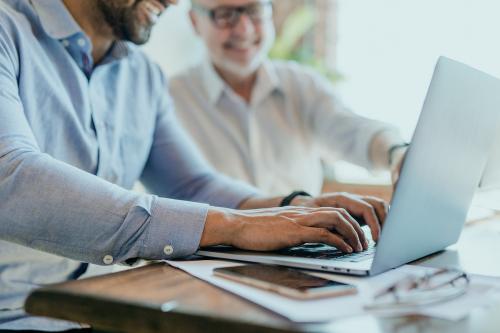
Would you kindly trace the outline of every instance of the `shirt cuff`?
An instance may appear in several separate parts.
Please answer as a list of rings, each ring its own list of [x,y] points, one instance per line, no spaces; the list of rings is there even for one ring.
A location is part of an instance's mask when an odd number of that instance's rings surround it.
[[[209,208],[209,205],[197,203],[156,197],[152,207],[149,229],[142,248],[141,258],[153,259],[155,260],[170,259],[189,256],[196,252],[199,246]]]

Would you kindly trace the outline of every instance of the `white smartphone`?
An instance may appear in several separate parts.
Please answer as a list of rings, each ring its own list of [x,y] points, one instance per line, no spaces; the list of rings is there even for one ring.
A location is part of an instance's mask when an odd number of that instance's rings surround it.
[[[214,269],[214,275],[249,285],[278,293],[282,295],[298,299],[310,299],[345,295],[357,293],[357,290],[355,286],[318,277],[308,274],[296,269],[279,266],[259,264],[245,265]]]

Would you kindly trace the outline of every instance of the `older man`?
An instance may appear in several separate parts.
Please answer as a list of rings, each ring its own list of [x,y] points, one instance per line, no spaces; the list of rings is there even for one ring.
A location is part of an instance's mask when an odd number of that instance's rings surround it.
[[[193,253],[201,246],[227,244],[246,249],[270,250],[308,242],[321,242],[333,245],[347,252],[360,251],[368,246],[363,232],[350,214],[362,216],[371,228],[374,240],[378,238],[381,223],[385,217],[385,204],[378,199],[335,194],[314,198],[294,193],[285,197],[264,198],[253,188],[214,173],[200,157],[176,121],[169,96],[165,94],[166,82],[157,66],[151,63],[134,44],[145,43],[157,18],[173,0],[35,0],[2,0],[0,7],[0,329],[17,329],[65,330],[79,325],[28,316],[23,312],[23,302],[28,292],[37,286],[77,278],[83,274],[88,263],[107,265],[133,261],[138,258],[163,259],[182,257]],[[139,177],[155,195],[139,194],[129,190]],[[273,208],[290,204],[308,206]]]
[[[272,195],[299,189],[315,194],[320,193],[323,181],[322,159],[341,158],[368,168],[390,168],[397,172],[397,166],[405,146],[396,129],[386,124],[356,115],[344,107],[335,96],[333,87],[327,80],[311,70],[292,62],[271,61],[266,58],[274,39],[275,32],[272,20],[273,2],[266,0],[193,0],[190,15],[194,28],[203,41],[208,52],[208,58],[199,65],[172,79],[170,87],[180,119],[208,160],[218,171],[247,182]]]

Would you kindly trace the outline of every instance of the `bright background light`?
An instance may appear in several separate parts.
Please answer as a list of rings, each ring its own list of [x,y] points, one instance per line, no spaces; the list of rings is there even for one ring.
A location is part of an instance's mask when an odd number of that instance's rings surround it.
[[[360,114],[392,123],[401,129],[404,138],[409,140],[414,129],[437,58],[443,54],[500,77],[500,1],[496,0],[338,0],[338,23],[337,68],[346,79],[337,84],[337,92],[345,103]],[[193,32],[187,16],[189,1],[183,0],[179,6],[169,9],[163,16],[154,31],[151,42],[144,47],[145,51],[162,66],[167,74],[172,75],[199,61],[203,54],[203,48]],[[389,181],[387,174],[374,178],[364,170],[341,163],[334,169],[339,177],[348,180],[383,182]]]
[[[339,93],[347,104],[361,114],[391,122],[399,126],[407,140],[411,137],[437,59],[441,54],[466,63],[500,77],[500,1],[494,0],[339,0],[338,26],[338,69],[347,79],[339,85]]]

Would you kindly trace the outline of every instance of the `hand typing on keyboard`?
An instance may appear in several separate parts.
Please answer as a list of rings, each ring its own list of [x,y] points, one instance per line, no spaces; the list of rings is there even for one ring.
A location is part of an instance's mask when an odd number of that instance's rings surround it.
[[[387,213],[387,205],[380,199],[343,193],[333,193],[320,196],[316,198],[303,196],[295,198],[290,204],[294,206],[254,209],[267,205],[272,205],[281,202],[284,198],[267,199],[258,197],[249,199],[240,205],[238,210],[213,207],[209,209],[199,247],[204,247],[216,245],[228,245],[241,249],[259,251],[274,251],[285,248],[289,248],[307,243],[323,243],[335,248],[337,252],[341,251],[345,253],[360,252],[367,249],[369,245],[366,237],[359,224],[352,216],[362,217],[369,228],[373,240],[378,240],[381,226]]]
[[[334,247],[320,243],[307,243],[303,245],[277,251],[278,254],[302,258],[323,259],[333,259],[352,262],[358,262],[372,257],[375,251],[375,244],[371,238],[369,228],[363,227],[363,231],[369,243],[368,248],[362,252],[347,254]]]
[[[382,199],[370,196],[363,196],[347,193],[328,193],[315,197],[297,197],[292,203],[293,205],[311,207],[342,207],[357,221],[359,225],[368,225],[370,229],[372,238],[375,242],[378,241],[380,232],[387,215],[389,205]]]

